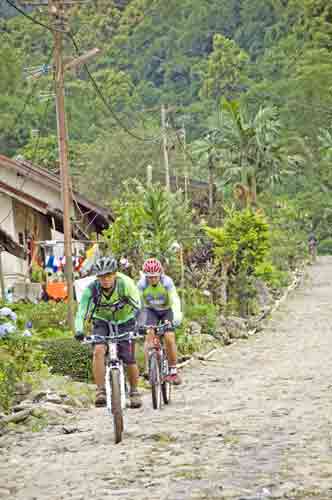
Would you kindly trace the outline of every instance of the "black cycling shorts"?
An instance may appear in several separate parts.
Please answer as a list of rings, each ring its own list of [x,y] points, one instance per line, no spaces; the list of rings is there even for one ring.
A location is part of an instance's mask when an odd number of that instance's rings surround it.
[[[173,322],[173,313],[172,309],[161,310],[157,310],[149,308],[144,308],[141,312],[139,316],[138,321],[140,326],[156,326],[161,323],[168,321]]]
[[[127,365],[131,365],[136,364],[135,353],[135,341],[131,340],[125,340],[118,343],[118,354],[123,363]],[[107,325],[102,321],[95,320],[93,323],[93,335],[104,336],[109,336],[109,331]],[[118,326],[118,333],[122,333],[128,331],[134,331],[136,323],[134,319]]]

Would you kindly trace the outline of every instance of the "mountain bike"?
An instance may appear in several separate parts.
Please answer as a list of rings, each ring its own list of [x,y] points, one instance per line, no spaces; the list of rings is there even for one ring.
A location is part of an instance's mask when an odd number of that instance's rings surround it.
[[[311,260],[312,263],[316,262],[317,258],[317,244],[314,240],[310,240],[308,245],[309,247],[309,253]]]
[[[86,337],[84,341],[85,343],[94,345],[99,344],[105,344],[107,347],[105,358],[106,369],[105,374],[106,404],[109,415],[113,415],[114,433],[115,444],[121,442],[124,429],[124,422],[123,415],[126,405],[128,392],[125,374],[124,365],[118,354],[118,344],[123,341],[132,341],[140,337],[137,331],[130,331],[122,333],[118,333],[117,325],[110,321],[105,321],[109,330],[109,335],[105,337],[96,335]]]
[[[163,401],[164,404],[169,404],[171,400],[171,385],[167,378],[169,374],[169,366],[163,340],[163,337],[166,332],[170,330],[170,323],[162,323],[157,326],[144,326],[142,329],[145,335],[150,330],[154,330],[153,343],[148,349],[149,382],[151,387],[152,403],[154,409],[160,409]]]

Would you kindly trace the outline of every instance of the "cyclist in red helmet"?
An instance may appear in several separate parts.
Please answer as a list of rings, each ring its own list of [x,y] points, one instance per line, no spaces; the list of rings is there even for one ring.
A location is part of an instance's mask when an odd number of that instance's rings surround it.
[[[181,384],[181,380],[177,370],[177,354],[174,327],[179,326],[182,320],[181,303],[172,279],[163,273],[163,269],[160,261],[155,258],[151,258],[146,260],[143,266],[143,276],[139,282],[138,287],[140,292],[143,309],[141,313],[139,322],[143,325],[154,326],[161,322],[170,322],[170,330],[164,334],[165,344],[169,365],[169,380],[176,385]],[[148,347],[153,340],[154,330],[147,331],[145,346],[145,361],[147,366],[147,357]],[[146,365],[146,374],[148,370]]]

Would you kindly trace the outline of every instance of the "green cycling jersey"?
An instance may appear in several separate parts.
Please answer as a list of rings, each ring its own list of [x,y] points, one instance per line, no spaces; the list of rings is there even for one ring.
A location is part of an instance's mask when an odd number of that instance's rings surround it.
[[[172,309],[175,323],[181,323],[182,319],[181,302],[173,281],[168,275],[162,275],[159,282],[155,285],[151,285],[145,277],[142,277],[138,284],[138,288],[141,295],[141,300],[143,307],[160,311]]]
[[[106,294],[102,289],[97,279],[84,290],[79,305],[75,322],[75,328],[76,332],[84,332],[84,322],[88,319],[96,320],[100,319],[109,321],[111,320],[118,324],[123,324],[135,318],[137,312],[140,308],[140,295],[137,287],[134,281],[129,277],[121,273],[116,273],[116,279],[115,286],[111,295]],[[113,312],[111,306],[122,300],[129,301],[120,310]]]

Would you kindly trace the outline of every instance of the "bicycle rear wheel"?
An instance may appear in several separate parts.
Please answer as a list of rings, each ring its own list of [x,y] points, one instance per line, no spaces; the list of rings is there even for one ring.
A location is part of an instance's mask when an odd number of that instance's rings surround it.
[[[152,404],[154,409],[160,409],[161,405],[161,390],[160,371],[159,364],[156,353],[154,352],[150,354],[149,365],[149,375],[151,387],[152,395]]]
[[[171,400],[171,386],[170,382],[166,381],[165,378],[168,374],[169,368],[168,366],[168,362],[167,358],[164,358],[165,354],[164,354],[162,359],[161,360],[161,364],[163,377],[163,381],[161,385],[161,388],[162,396],[164,404],[169,404]]]
[[[119,370],[111,370],[110,374],[111,380],[110,380],[112,391],[111,395],[112,401],[112,409],[114,429],[114,435],[115,445],[122,441],[122,434],[124,429],[123,420],[122,408],[121,403],[121,385],[120,374]]]

